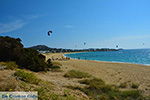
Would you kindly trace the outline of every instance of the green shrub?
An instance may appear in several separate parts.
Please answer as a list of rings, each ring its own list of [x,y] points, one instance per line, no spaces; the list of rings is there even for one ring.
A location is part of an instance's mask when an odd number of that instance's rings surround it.
[[[69,94],[64,95],[60,95],[53,93],[44,87],[41,87],[34,90],[38,91],[38,100],[77,100],[77,98],[73,96],[72,96]]]
[[[45,57],[37,52],[36,50],[28,48],[25,48],[23,53],[19,60],[17,62],[21,67],[22,68],[28,69],[32,71],[38,72],[39,71],[47,71],[49,67],[45,61]]]
[[[143,98],[140,92],[141,91],[135,90],[130,90],[128,91],[122,91],[120,95],[122,98],[126,98],[128,100],[143,100]]]
[[[29,70],[37,72],[40,71],[47,71],[51,65],[49,61],[49,63],[48,65],[45,61],[45,56],[44,56],[37,51],[33,49],[29,48],[23,48],[23,44],[22,46],[21,41],[18,37],[17,39],[6,36],[7,37],[0,36],[0,61],[6,61],[4,62],[12,61],[16,62],[21,68],[29,69]]]
[[[52,72],[62,72],[62,69],[61,71],[60,66],[51,66],[50,69]]]
[[[53,67],[49,67],[52,69],[60,69],[60,66],[51,66]]]
[[[126,88],[127,87],[127,83],[121,83],[119,87],[122,88]]]
[[[86,79],[79,81],[81,84],[84,84],[96,87],[100,85],[104,85],[106,83],[102,80],[97,78],[92,78],[94,79]]]
[[[11,70],[15,69],[19,67],[15,62],[0,62],[0,65],[7,67],[3,69],[11,69]]]
[[[33,73],[23,70],[18,69],[14,74],[16,77],[25,82],[27,82],[33,84],[38,84],[40,81],[41,80],[37,78]]]
[[[65,74],[64,77],[73,78],[84,78],[91,77],[91,75],[87,73],[75,70],[71,70]]]
[[[131,86],[132,88],[136,89],[140,86],[138,84],[132,83]]]

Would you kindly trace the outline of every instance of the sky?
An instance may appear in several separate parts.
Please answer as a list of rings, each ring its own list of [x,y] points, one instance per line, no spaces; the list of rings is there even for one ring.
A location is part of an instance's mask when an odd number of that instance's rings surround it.
[[[149,7],[150,1],[148,0],[0,0],[0,36],[8,36],[21,39],[24,47],[29,47],[37,45],[46,45],[50,47],[57,48],[69,48],[73,49],[92,48],[116,48],[116,45],[119,45],[119,48],[129,49],[146,48],[150,48],[150,5]],[[50,29],[54,32],[49,37],[47,33]],[[86,45],[83,43],[86,42]]]

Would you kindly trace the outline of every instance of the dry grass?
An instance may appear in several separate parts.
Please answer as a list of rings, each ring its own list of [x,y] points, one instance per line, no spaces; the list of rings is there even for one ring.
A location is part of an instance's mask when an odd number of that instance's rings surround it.
[[[52,62],[53,66],[62,66],[62,64],[61,63],[57,61],[54,61]]]
[[[18,87],[18,81],[12,76],[14,72],[15,71],[9,70],[1,70],[0,73],[0,91],[15,91]]]
[[[18,82],[14,77],[9,77],[11,78],[8,78],[4,80],[1,82],[0,83],[0,91],[15,91],[17,88],[19,83]]]

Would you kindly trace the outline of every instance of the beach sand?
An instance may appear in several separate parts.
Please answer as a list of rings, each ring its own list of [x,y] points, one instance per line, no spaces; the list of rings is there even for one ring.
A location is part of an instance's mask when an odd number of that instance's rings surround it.
[[[142,92],[146,95],[150,95],[150,66],[140,65],[136,64],[120,63],[105,62],[95,61],[84,60],[70,59],[71,60],[67,60],[57,61],[60,62],[62,64],[62,68],[64,72],[64,73],[68,71],[69,70],[73,69],[78,70],[89,73],[90,74],[98,78],[100,78],[104,80],[107,84],[114,84],[119,86],[122,83],[126,83],[130,85],[133,83],[139,84],[139,88],[137,89],[142,90]],[[47,53],[49,54],[44,54],[46,57],[46,59],[51,58],[63,58],[64,56],[64,54],[62,53]],[[131,87],[127,87],[128,90]]]

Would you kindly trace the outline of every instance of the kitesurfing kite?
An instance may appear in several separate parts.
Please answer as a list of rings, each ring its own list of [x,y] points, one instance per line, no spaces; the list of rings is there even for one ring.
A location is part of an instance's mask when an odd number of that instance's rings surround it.
[[[52,33],[52,31],[48,31],[48,35],[49,37]]]
[[[117,48],[120,46],[116,45],[116,49]]]
[[[84,42],[84,45],[86,45],[86,42]]]
[[[142,45],[145,45],[143,42]]]

